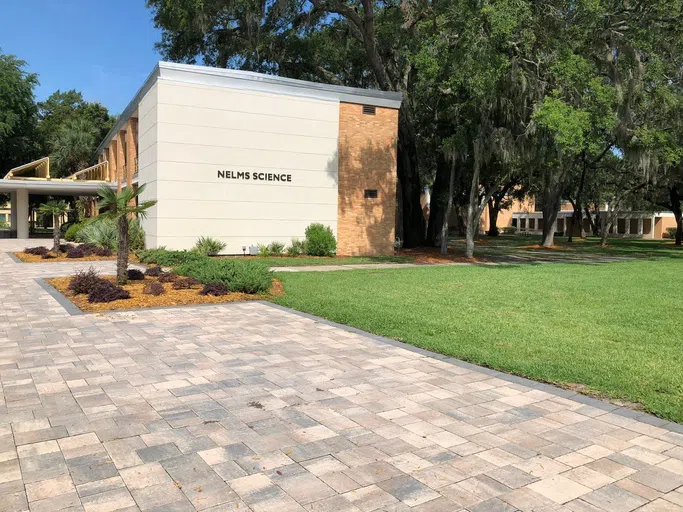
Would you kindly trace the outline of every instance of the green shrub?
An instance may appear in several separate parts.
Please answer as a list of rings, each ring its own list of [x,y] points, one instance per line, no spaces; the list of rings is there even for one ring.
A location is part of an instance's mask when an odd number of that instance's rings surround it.
[[[210,237],[206,237],[202,236],[197,241],[193,249],[193,251],[206,256],[214,256],[219,254],[226,247],[225,243],[219,240],[214,239]]]
[[[514,235],[517,231],[517,227],[513,226],[507,226],[502,228],[502,233],[505,234],[509,234]]]
[[[102,219],[94,218],[92,220],[82,223],[80,228],[75,235],[75,241],[86,243],[114,251],[117,249],[118,237],[118,229],[115,221],[108,219]],[[135,219],[129,222],[129,247],[131,251],[138,251],[145,249],[145,234],[138,220]]]
[[[145,250],[145,233],[138,219],[135,219],[129,222],[129,250],[134,251]]]
[[[137,250],[136,254],[141,263],[148,264],[154,264],[167,267],[175,267],[191,261],[206,259],[206,256],[205,256],[193,251],[171,251],[161,247],[162,248],[138,251]]]
[[[336,252],[336,241],[334,236],[330,227],[319,223],[313,223],[308,226],[305,231],[306,239],[306,253],[311,256],[333,256]]]
[[[254,260],[232,258],[216,260],[206,258],[189,262],[177,268],[178,274],[193,277],[203,284],[222,283],[231,291],[252,294],[265,293],[271,288],[273,275],[266,265]]]
[[[87,222],[78,232],[76,236],[76,241],[78,242],[91,244],[102,248],[106,248],[115,251],[117,247],[117,229],[115,221],[102,219],[103,220],[91,221]]]
[[[296,238],[292,238],[291,245],[287,248],[286,252],[288,256],[296,257],[301,255],[305,253],[306,251],[305,241],[300,240]]]
[[[64,239],[69,242],[74,242],[78,241],[78,235],[83,228],[85,227],[85,223],[72,223],[67,229],[64,235]]]
[[[676,227],[668,227],[663,235],[663,238],[671,239],[675,239],[676,235],[677,229]]]
[[[281,256],[284,252],[284,250],[285,244],[275,241],[268,246],[268,250],[271,256]]]
[[[258,244],[258,252],[259,256],[264,257],[270,256],[270,249],[269,245],[263,244]]]

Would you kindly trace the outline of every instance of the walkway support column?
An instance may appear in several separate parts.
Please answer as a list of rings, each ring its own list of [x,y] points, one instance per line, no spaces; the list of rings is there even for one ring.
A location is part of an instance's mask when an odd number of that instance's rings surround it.
[[[29,239],[29,222],[28,218],[29,210],[29,194],[27,189],[18,189],[16,193],[16,216],[17,238],[22,239]],[[15,215],[13,215],[13,223],[14,221]]]
[[[17,212],[17,192],[10,192],[10,201],[11,207],[10,214],[11,218],[10,223],[10,229],[12,233],[17,233],[17,221],[18,217]]]

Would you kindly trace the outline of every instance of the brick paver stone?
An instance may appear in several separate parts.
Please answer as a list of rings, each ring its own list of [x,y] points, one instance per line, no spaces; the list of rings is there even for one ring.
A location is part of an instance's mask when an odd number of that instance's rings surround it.
[[[23,248],[27,241],[0,240],[0,512],[55,510],[123,511],[340,512],[507,512],[520,511],[577,512],[683,512],[683,435],[679,427],[605,404],[465,364],[456,364],[260,302],[73,315],[35,280],[66,275],[91,265],[104,274],[114,274],[114,262],[15,263],[5,252]]]

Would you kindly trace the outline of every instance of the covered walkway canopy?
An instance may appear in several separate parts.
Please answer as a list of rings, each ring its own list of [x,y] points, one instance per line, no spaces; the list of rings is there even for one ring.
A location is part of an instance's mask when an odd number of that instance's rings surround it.
[[[50,196],[97,196],[99,188],[104,184],[116,189],[116,183],[111,182],[109,178],[108,163],[105,161],[77,172],[64,178],[51,178],[50,173],[49,156],[12,169],[7,174],[0,182],[0,194],[9,192],[11,205],[11,231],[16,233],[17,238],[29,238],[29,194],[34,194]]]

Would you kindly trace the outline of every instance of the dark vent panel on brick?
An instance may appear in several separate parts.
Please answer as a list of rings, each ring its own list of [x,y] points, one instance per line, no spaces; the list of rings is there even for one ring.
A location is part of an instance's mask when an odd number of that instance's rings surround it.
[[[378,197],[378,193],[377,189],[365,189],[364,192],[364,197],[367,199],[375,199]]]
[[[375,115],[376,113],[376,108],[375,106],[367,105],[363,105],[363,114],[370,115]]]

